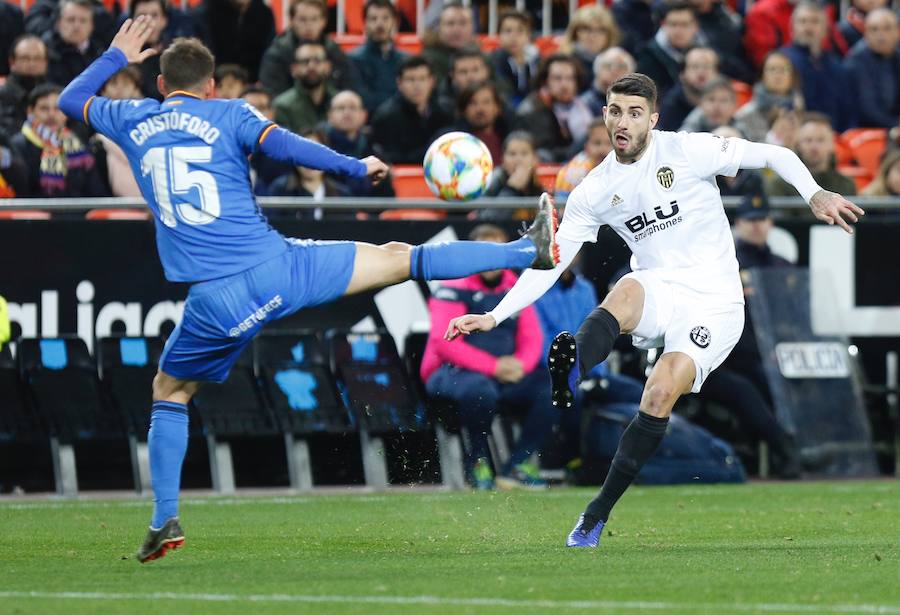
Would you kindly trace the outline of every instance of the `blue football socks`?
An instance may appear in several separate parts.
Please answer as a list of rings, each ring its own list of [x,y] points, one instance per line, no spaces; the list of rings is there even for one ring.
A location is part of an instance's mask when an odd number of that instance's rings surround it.
[[[150,462],[151,482],[154,494],[154,510],[150,526],[155,529],[161,528],[168,519],[178,515],[178,500],[182,463],[187,449],[188,437],[188,417],[186,405],[167,401],[155,401],[152,406],[151,421],[148,440]]]
[[[415,280],[438,280],[463,278],[480,272],[501,269],[524,269],[530,266],[535,256],[536,250],[533,242],[527,237],[523,237],[518,240],[506,243],[499,243],[479,241],[460,241],[425,244],[413,247],[411,255],[410,277]]]

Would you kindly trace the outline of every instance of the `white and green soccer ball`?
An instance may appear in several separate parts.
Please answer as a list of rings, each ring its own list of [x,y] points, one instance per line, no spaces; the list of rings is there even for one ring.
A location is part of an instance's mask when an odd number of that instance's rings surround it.
[[[423,164],[425,180],[431,191],[439,198],[449,201],[467,201],[477,198],[483,194],[493,169],[492,157],[487,147],[480,139],[466,132],[451,132],[440,137],[431,144],[426,153]]]

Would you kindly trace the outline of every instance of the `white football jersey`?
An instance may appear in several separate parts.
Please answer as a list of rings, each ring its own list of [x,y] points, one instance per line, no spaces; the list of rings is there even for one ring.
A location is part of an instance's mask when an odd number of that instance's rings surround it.
[[[634,271],[657,270],[666,281],[683,284],[695,291],[718,296],[727,301],[744,302],[732,235],[715,179],[717,175],[734,176],[739,170],[746,141],[735,138],[723,138],[706,133],[665,132],[652,130],[648,147],[643,156],[633,164],[620,164],[612,152],[582,180],[568,198],[558,237],[580,242],[595,242],[601,225],[610,225],[632,250],[631,266]]]

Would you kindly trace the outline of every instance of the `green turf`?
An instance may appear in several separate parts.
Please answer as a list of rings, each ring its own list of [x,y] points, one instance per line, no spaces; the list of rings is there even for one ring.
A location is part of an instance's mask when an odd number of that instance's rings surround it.
[[[105,612],[178,613],[482,613],[528,611],[615,613],[842,612],[900,613],[900,487],[896,481],[634,488],[621,501],[598,550],[567,550],[561,545],[592,490],[559,489],[546,493],[398,493],[361,495],[236,498],[188,498],[180,511],[187,538],[186,548],[154,563],[139,565],[131,555],[142,539],[150,509],[147,501],[0,501],[0,613],[94,613]],[[223,601],[133,598],[157,592],[211,594]],[[58,592],[126,593],[133,597],[120,599],[59,597]],[[305,602],[312,596],[364,597],[360,601]],[[437,597],[430,603],[390,603],[394,597]],[[256,595],[254,602],[226,597]],[[35,598],[11,592],[44,592]],[[493,605],[498,598],[517,602]]]

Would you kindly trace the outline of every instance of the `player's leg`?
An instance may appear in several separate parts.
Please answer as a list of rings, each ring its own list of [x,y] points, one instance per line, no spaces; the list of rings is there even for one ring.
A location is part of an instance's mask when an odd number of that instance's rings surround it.
[[[533,223],[524,236],[514,241],[503,243],[476,241],[455,241],[412,246],[394,241],[380,246],[358,242],[350,284],[344,293],[349,295],[398,283],[409,279],[426,280],[459,279],[480,272],[498,269],[522,269],[527,268],[552,269],[559,260],[557,245],[555,241],[556,213],[549,195],[541,196],[538,212]]]
[[[548,355],[548,365],[552,380],[552,404],[560,408],[572,407],[578,382],[596,366],[608,357],[620,333],[628,333],[637,328],[643,314],[646,294],[643,285],[632,277],[625,277],[619,281],[605,299],[584,321],[575,335],[565,331],[557,335],[551,345]]]
[[[600,493],[587,507],[567,540],[567,547],[596,547],[601,533],[613,507],[632,482],[643,466],[656,451],[665,434],[672,408],[681,395],[691,392],[696,376],[695,360],[682,352],[664,353],[655,366],[645,386],[639,412],[625,430]]]

